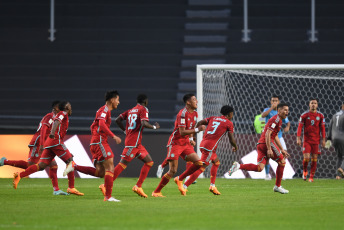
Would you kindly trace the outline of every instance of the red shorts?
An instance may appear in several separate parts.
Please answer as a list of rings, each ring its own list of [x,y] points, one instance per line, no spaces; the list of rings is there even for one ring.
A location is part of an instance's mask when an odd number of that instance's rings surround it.
[[[114,158],[114,155],[108,143],[101,143],[97,144],[92,144],[90,145],[90,149],[92,156],[92,161],[95,166],[96,163],[100,163],[108,159],[113,158]]]
[[[187,156],[193,153],[195,153],[195,151],[192,145],[190,144],[188,144],[183,146],[179,145],[171,145],[168,147],[167,148],[168,151],[167,156],[167,160],[178,160],[179,156],[183,158],[185,160]]]
[[[267,153],[268,150],[266,144],[257,144],[257,149],[258,155],[257,160],[258,164],[261,163],[266,164],[268,160]],[[283,156],[278,147],[275,143],[271,142],[272,151],[274,156],[270,159],[272,159],[277,162],[278,160],[282,160],[283,158]]]
[[[129,162],[134,158],[136,157],[141,160],[143,160],[148,154],[148,153],[144,146],[140,144],[136,147],[134,147],[124,148],[123,153],[122,151],[121,159],[126,161]]]
[[[321,152],[320,145],[318,144],[309,144],[308,142],[304,142],[303,145],[303,154],[307,153],[316,154],[321,154]]]
[[[208,151],[202,148],[200,148],[201,153],[202,153],[201,157],[201,161],[205,164],[208,165],[217,158],[217,155],[215,151]]]
[[[28,157],[28,162],[31,162],[36,164],[38,163],[40,158],[39,151],[39,147],[35,145],[36,146],[29,146],[30,149]]]
[[[73,156],[69,151],[64,144],[59,144],[61,145],[53,146],[55,147],[45,148],[44,150],[39,161],[40,162],[42,162],[48,165],[53,161],[55,156],[57,156],[65,162]]]

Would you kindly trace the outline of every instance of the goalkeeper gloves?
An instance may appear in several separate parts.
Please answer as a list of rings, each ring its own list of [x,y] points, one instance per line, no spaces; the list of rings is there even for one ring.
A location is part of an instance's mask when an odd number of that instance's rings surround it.
[[[332,143],[330,140],[327,140],[325,144],[325,148],[328,149],[331,147]]]

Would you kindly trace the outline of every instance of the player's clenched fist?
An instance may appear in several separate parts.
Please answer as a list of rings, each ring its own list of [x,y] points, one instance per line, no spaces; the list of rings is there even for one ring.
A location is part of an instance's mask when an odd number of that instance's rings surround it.
[[[115,139],[116,144],[120,144],[121,143],[121,139],[119,137],[115,136],[113,136],[114,141]]]

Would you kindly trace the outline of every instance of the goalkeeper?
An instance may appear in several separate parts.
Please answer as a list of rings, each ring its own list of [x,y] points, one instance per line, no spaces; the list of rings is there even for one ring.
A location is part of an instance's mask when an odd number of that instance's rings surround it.
[[[336,151],[338,157],[337,162],[337,166],[338,172],[336,178],[337,179],[341,179],[341,177],[344,177],[344,163],[343,159],[344,153],[344,103],[343,101],[341,111],[337,112],[332,118],[328,129],[328,135],[327,139],[326,146],[328,149],[332,143]]]

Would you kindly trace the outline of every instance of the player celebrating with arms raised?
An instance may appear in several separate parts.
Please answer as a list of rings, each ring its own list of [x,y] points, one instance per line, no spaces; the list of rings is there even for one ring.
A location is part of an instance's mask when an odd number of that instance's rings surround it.
[[[321,153],[319,144],[320,142],[320,133],[322,137],[321,143],[321,147],[325,147],[325,142],[326,138],[325,133],[325,119],[323,114],[317,111],[318,105],[318,100],[314,98],[310,98],[309,107],[310,108],[308,112],[304,112],[300,117],[297,133],[297,145],[301,146],[301,135],[303,126],[304,126],[303,145],[303,178],[306,182],[308,172],[307,169],[310,158],[311,158],[311,169],[310,173],[309,182],[313,182],[313,178],[316,170],[318,154]]]
[[[278,192],[282,194],[286,194],[290,192],[281,186],[282,177],[285,165],[285,158],[289,157],[289,154],[284,150],[279,141],[278,134],[282,126],[282,120],[286,118],[289,112],[289,108],[288,104],[284,103],[280,103],[277,107],[278,114],[272,117],[265,126],[264,130],[257,144],[257,149],[258,155],[257,160],[258,164],[239,164],[238,162],[234,162],[230,170],[229,171],[229,175],[231,175],[236,171],[240,169],[248,171],[252,171],[261,172],[264,168],[269,158],[270,158],[277,162],[278,166],[276,172],[276,182],[273,191]]]

